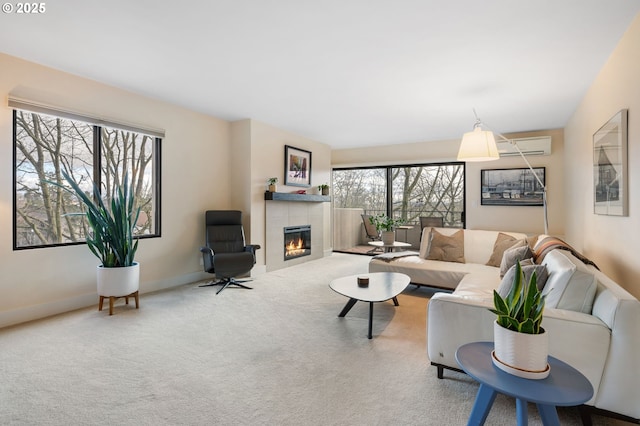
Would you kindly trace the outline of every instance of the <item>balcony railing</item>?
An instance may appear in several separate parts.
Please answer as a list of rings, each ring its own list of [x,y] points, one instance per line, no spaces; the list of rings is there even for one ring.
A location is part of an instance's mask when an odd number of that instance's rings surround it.
[[[356,208],[334,208],[334,217],[333,242],[334,250],[343,251],[359,245],[366,245],[368,241],[361,216],[363,214],[371,215],[386,214],[384,210]],[[412,245],[411,249],[418,250],[420,246],[421,231],[419,216],[433,216],[444,217],[444,226],[462,228],[463,224],[461,219],[462,213],[461,211],[446,212],[434,210],[429,212],[414,210],[407,213],[411,219],[405,225],[410,226],[410,228],[399,229],[396,233],[396,237],[398,241],[407,242]]]

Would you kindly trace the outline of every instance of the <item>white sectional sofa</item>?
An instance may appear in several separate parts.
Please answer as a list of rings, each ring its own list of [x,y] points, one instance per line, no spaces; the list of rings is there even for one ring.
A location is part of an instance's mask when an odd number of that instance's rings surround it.
[[[640,302],[595,267],[580,260],[577,253],[540,244],[544,239],[540,236],[537,247],[531,246],[536,262],[544,265],[548,276],[543,292],[548,294],[542,326],[549,332],[549,350],[551,355],[566,362],[581,371],[590,381],[594,389],[594,397],[582,408],[593,409],[598,412],[638,423],[640,416]],[[427,352],[431,363],[438,368],[438,377],[443,378],[443,368],[458,370],[454,352],[462,345],[476,341],[492,341],[495,316],[488,309],[492,304],[493,291],[501,285],[500,267],[485,265],[491,256],[495,258],[494,245],[499,235],[499,231],[464,230],[464,263],[425,259],[430,253],[431,228],[424,228],[420,253],[385,254],[372,259],[369,266],[369,272],[393,271],[405,273],[411,277],[412,283],[453,290],[434,294],[428,305],[427,334]],[[434,228],[440,235],[451,236],[460,229]],[[526,239],[526,234],[504,233],[518,240]]]

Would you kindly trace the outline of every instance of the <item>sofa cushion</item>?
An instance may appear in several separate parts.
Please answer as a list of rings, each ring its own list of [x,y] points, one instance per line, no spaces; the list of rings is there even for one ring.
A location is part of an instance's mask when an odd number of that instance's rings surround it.
[[[514,266],[518,261],[522,262],[523,260],[528,259],[533,257],[533,254],[531,250],[525,240],[518,240],[518,242],[508,249],[504,251],[503,257],[500,264],[500,278],[504,277],[508,270]]]
[[[547,270],[545,265],[521,265],[522,271],[524,274],[524,282],[529,283],[534,271],[536,274],[536,286],[539,291],[543,289],[547,280]],[[516,273],[516,267],[514,264],[507,272],[504,276],[497,290],[498,294],[503,298],[507,296],[513,286]]]
[[[493,291],[499,281],[497,268],[484,265],[472,264],[465,264],[474,267],[463,277],[455,288],[454,294],[460,297],[472,299],[485,299],[492,304],[493,298]]]
[[[422,259],[417,256],[399,257],[390,262],[387,262],[373,257],[369,264],[369,272],[396,272],[403,273],[409,276],[412,283],[424,285],[438,288],[457,289],[458,284],[465,278],[471,276],[476,276],[480,274],[487,274],[492,275],[492,279],[488,280],[491,290],[498,284],[498,272],[497,268],[484,265],[476,264],[449,262]]]
[[[503,257],[504,251],[509,248],[513,246],[517,241],[514,237],[504,233],[499,232],[496,238],[491,256],[486,264],[486,265],[491,266],[499,267]]]
[[[444,235],[440,233],[435,229],[432,229],[431,234],[431,240],[429,250],[427,257],[428,260],[437,260],[451,262],[465,263],[464,252],[464,232],[462,229],[449,236]]]
[[[549,275],[542,294],[546,295],[546,307],[553,308],[571,310],[586,313],[591,313],[594,298],[597,286],[597,280],[594,274],[590,273],[579,260],[572,256],[569,256],[561,250],[553,250],[545,254],[542,264],[547,266],[547,271]]]

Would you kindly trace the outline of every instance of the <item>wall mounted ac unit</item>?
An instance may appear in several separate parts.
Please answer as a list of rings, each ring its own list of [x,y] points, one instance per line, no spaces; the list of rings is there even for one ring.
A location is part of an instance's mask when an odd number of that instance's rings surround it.
[[[551,136],[545,136],[543,137],[509,139],[515,141],[524,155],[551,155]],[[503,140],[501,141],[496,141],[500,157],[517,156],[520,154],[512,144]]]

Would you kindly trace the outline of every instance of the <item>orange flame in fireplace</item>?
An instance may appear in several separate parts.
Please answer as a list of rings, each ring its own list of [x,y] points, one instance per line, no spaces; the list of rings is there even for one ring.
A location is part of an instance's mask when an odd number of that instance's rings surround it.
[[[293,256],[297,255],[302,254],[306,251],[303,247],[304,244],[302,238],[298,238],[297,243],[295,240],[291,240],[286,246],[286,255],[289,256]]]

